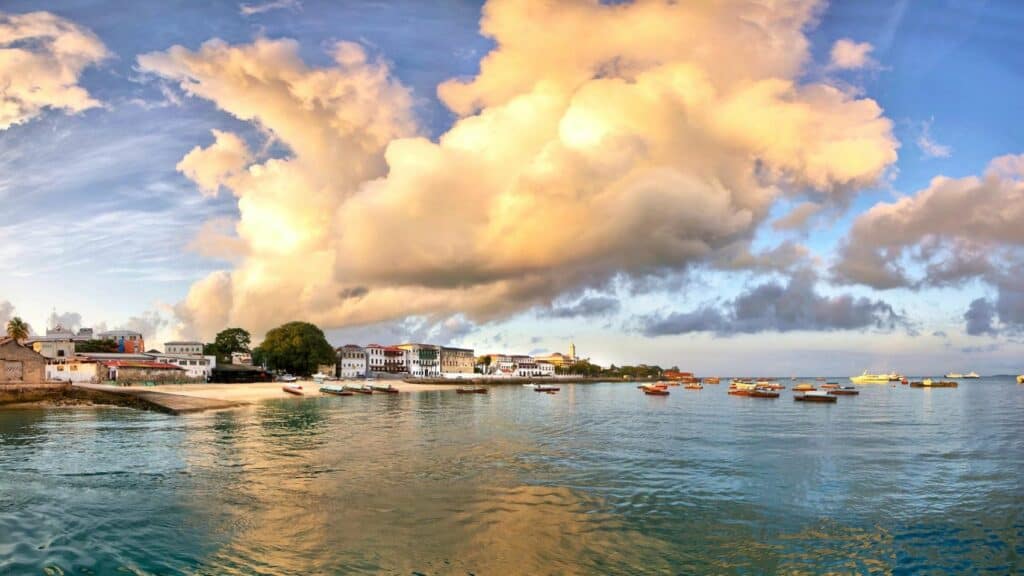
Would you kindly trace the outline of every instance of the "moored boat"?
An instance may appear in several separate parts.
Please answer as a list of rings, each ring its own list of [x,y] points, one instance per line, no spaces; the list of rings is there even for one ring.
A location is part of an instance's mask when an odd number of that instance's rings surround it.
[[[684,389],[691,390],[701,390],[703,389],[703,385],[699,383],[689,383],[691,384],[685,384]]]
[[[828,393],[832,395],[859,395],[859,390],[852,386],[842,386],[844,387],[839,387],[828,390]]]
[[[483,386],[460,386],[456,391],[460,394],[487,394],[488,392],[487,388]]]
[[[779,392],[774,391],[764,388],[758,387],[751,391],[748,395],[749,397],[758,398],[779,398]]]
[[[666,396],[670,394],[667,388],[663,388],[654,386],[644,387],[643,391],[645,395]]]
[[[865,370],[862,375],[848,378],[855,384],[880,383],[887,384],[891,379],[889,374],[870,374]]]
[[[721,379],[718,377],[708,377],[710,378],[705,378],[703,382],[707,384],[720,384]]]
[[[801,383],[794,386],[793,389],[794,392],[804,392],[815,391],[816,389],[814,385],[809,383]]]
[[[304,395],[303,386],[296,384],[286,384],[282,386],[282,390],[287,393],[300,396]]]
[[[925,379],[920,382],[912,382],[909,386],[917,388],[953,388],[958,387],[958,383],[955,381],[935,381],[931,379]]]
[[[321,372],[319,372],[311,376],[313,381],[317,384],[323,384],[329,377],[328,375]]]
[[[828,403],[835,403],[837,400],[835,396],[823,391],[812,391],[793,396],[795,401]]]
[[[350,396],[354,395],[354,391],[346,390],[344,386],[334,385],[324,385],[319,388],[320,393],[341,396]]]
[[[536,384],[533,389],[537,392],[557,392],[561,389],[555,386]]]
[[[399,389],[395,388],[389,383],[389,384],[385,386],[379,385],[371,385],[369,386],[373,391],[378,392],[393,394],[399,393]]]
[[[840,388],[839,384],[830,382],[828,383],[820,385],[822,389],[825,390],[836,389]]]
[[[961,379],[965,377],[964,374],[960,373],[951,372],[946,374],[945,373],[945,378],[956,379]]]
[[[1024,375],[1018,375],[1017,378],[1017,383],[1020,384],[1024,384]]]
[[[373,393],[372,387],[366,386],[347,386],[343,386],[343,389],[356,393],[369,395]]]
[[[297,377],[287,373],[286,373],[279,376],[278,379],[279,381],[289,383],[295,383],[298,379]]]

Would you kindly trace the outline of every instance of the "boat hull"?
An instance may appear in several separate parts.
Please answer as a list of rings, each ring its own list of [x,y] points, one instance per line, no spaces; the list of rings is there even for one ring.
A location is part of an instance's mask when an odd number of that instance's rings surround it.
[[[289,394],[300,396],[304,395],[304,392],[301,386],[289,386],[282,386],[283,391]]]
[[[836,403],[837,399],[834,395],[809,395],[805,394],[803,395],[798,395],[794,396],[794,401],[817,403]]]

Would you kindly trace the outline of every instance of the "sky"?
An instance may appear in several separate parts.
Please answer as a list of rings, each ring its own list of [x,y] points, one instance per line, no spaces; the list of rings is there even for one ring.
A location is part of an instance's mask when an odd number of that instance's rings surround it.
[[[1024,10],[1013,1],[945,0],[926,4],[904,1],[729,0],[713,3],[506,0],[415,2],[280,0],[241,2],[6,1],[0,5],[0,302],[0,320],[21,315],[37,333],[52,325],[137,329],[154,345],[173,338],[209,339],[226,326],[242,326],[257,337],[287,320],[313,321],[333,344],[420,341],[518,353],[576,350],[599,364],[672,364],[704,374],[854,374],[863,371],[1020,373],[1024,320],[1024,117],[1017,112],[1024,85]]]

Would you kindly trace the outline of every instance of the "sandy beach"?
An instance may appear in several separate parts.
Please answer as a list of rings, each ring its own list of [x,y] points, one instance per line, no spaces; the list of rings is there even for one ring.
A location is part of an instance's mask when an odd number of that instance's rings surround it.
[[[175,384],[147,387],[146,390],[206,398],[240,402],[257,402],[262,400],[280,398],[298,398],[296,396],[283,392],[281,382],[270,382],[266,383],[230,384],[205,383],[201,384]],[[460,383],[444,384],[425,384],[407,383],[399,380],[377,381],[379,385],[390,384],[402,393],[410,393],[453,390],[458,387]],[[299,381],[306,391],[307,395],[321,395],[318,391],[319,385],[311,380]],[[345,384],[357,386],[366,382],[365,381],[347,381],[331,382],[331,384]]]

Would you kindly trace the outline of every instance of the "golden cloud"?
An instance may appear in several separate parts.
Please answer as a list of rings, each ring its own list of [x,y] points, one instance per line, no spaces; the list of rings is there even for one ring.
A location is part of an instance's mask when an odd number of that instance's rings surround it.
[[[467,314],[474,320],[497,318],[552,301],[558,295],[604,284],[617,275],[643,277],[735,255],[745,247],[779,195],[814,190],[826,201],[844,201],[859,187],[877,181],[896,159],[897,143],[878,104],[827,84],[803,84],[798,81],[809,58],[805,30],[820,7],[813,1],[603,4],[595,0],[560,2],[494,0],[485,5],[480,29],[497,43],[474,79],[443,82],[438,95],[460,118],[435,141],[417,136],[409,92],[356,44],[338,44],[333,67],[311,68],[301,61],[295,41],[262,39],[236,47],[213,39],[194,52],[181,47],[139,57],[141,68],[179,83],[182,89],[260,127],[290,149],[290,156],[254,162],[240,139],[220,132],[212,146],[191,151],[178,167],[207,193],[224,186],[239,198],[238,237],[247,246],[237,267],[196,284],[179,309],[186,330],[204,335],[227,322],[262,331],[286,319],[303,318],[331,327],[383,321],[413,314]],[[343,298],[355,286],[364,297]]]

